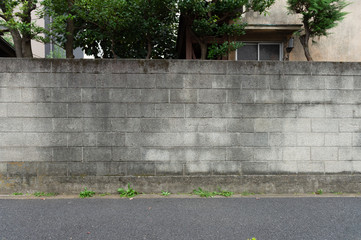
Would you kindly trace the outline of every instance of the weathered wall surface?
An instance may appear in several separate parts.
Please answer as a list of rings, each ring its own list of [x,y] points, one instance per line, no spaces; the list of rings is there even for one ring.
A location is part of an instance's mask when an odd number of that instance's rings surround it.
[[[320,188],[331,191],[360,192],[361,169],[361,63],[253,62],[215,61],[155,61],[133,60],[104,61],[84,60],[32,60],[0,59],[0,192],[9,192],[35,190],[65,192],[77,192],[86,185],[98,191],[113,191],[129,182],[136,186],[140,191],[151,192],[166,190],[187,192],[196,187],[214,188],[220,186],[236,191],[273,192],[309,192]]]

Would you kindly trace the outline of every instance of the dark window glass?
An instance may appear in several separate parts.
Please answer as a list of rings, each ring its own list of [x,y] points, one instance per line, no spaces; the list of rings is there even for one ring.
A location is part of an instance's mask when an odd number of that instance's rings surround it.
[[[237,60],[258,60],[258,47],[255,43],[254,45],[245,45],[237,50]]]
[[[264,44],[266,45],[260,44],[260,60],[275,60],[279,61],[280,59],[280,45],[278,44],[273,44],[275,45],[269,44]]]

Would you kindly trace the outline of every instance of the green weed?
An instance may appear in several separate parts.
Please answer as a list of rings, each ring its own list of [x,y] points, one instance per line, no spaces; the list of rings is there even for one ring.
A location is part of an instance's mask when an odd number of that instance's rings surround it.
[[[130,187],[130,183],[128,183],[128,188],[127,190],[122,188],[119,188],[118,190],[119,195],[120,193],[120,197],[133,197],[137,195],[138,194],[135,190]]]
[[[242,196],[246,196],[255,195],[255,193],[247,192],[249,191],[245,191],[241,193]]]
[[[315,193],[314,191],[314,194],[319,195],[323,194],[323,190],[322,189],[318,189]]]
[[[48,193],[40,192],[36,192],[35,191],[34,196],[38,197],[42,197],[47,196],[45,197],[50,197],[58,195],[57,193]]]
[[[171,194],[170,192],[166,191],[162,191],[162,193],[160,193],[164,196],[167,196]]]
[[[84,191],[81,191],[79,195],[81,199],[82,198],[92,197],[96,194],[95,193],[94,191],[87,190],[86,186],[84,189]]]
[[[198,195],[201,197],[207,197],[205,198],[212,197],[213,197],[217,195],[221,196],[228,197],[232,196],[234,193],[230,191],[223,191],[220,189],[219,188],[219,192],[215,191],[214,192],[206,191],[200,188],[193,190],[193,194]]]
[[[23,193],[19,192],[15,192],[11,195],[23,195]]]

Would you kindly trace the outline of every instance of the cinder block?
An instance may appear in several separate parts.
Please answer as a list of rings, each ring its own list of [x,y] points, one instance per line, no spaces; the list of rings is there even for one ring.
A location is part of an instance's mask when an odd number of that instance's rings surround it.
[[[141,101],[143,98],[143,90],[145,95],[149,90],[131,89],[110,89],[110,97],[112,102],[129,103],[136,103],[141,102]]]
[[[23,154],[23,161],[36,162],[49,162],[53,160],[53,149],[48,147],[27,147],[22,150]]]
[[[298,168],[298,172],[299,174],[304,173],[302,174],[314,173],[319,173],[324,174],[325,170],[324,162],[318,161],[298,161],[297,164]]]
[[[170,120],[171,119],[163,119],[157,118],[159,119],[142,119],[140,120],[141,132],[156,132],[160,133],[165,132],[170,132],[171,127]]]
[[[96,175],[99,176],[125,176],[126,174],[127,165],[126,163],[118,162],[99,162],[97,163],[96,164]]]
[[[230,132],[248,133],[257,132],[256,129],[256,120],[250,119],[227,119],[227,131]],[[264,131],[259,131],[262,132],[266,132]]]
[[[133,148],[117,147],[113,147],[112,150],[112,159],[115,161],[140,161],[142,160],[141,156],[141,152],[140,148]]]
[[[71,162],[69,163],[68,164],[68,172],[69,176],[96,176],[97,172],[97,163],[93,162],[81,162],[83,163],[75,162]]]
[[[20,73],[0,73],[0,87],[24,87],[24,81],[23,83],[24,78],[24,74]]]
[[[56,132],[79,132],[83,131],[83,123],[82,119],[76,118],[54,118],[53,121],[53,131]]]
[[[356,174],[360,174],[361,172],[361,161],[353,161],[352,164],[353,173]]]
[[[18,77],[22,79],[23,81],[22,85],[25,87],[55,87],[67,87],[68,85],[68,78],[71,77],[71,74],[63,73],[64,74],[44,73],[23,73],[18,75]]]
[[[278,160],[282,160],[282,149],[280,148],[254,148],[254,160],[257,161],[261,161]]]
[[[211,175],[212,173],[212,163],[210,162],[193,162],[185,164],[185,175]]]
[[[66,147],[67,145],[67,134],[65,133],[25,133],[25,138],[24,145],[27,146],[50,147],[52,146],[56,147],[57,146],[62,147],[62,146]]]
[[[316,161],[320,160],[324,160],[328,161],[337,160],[338,158],[338,148],[336,147],[311,147],[311,160],[316,160]]]
[[[184,86],[184,82],[182,78],[177,74],[155,74],[154,78],[156,79],[156,88],[168,88],[172,89],[183,88]],[[153,77],[152,75],[151,77]]]
[[[216,89],[209,90],[211,89],[200,89],[198,99],[199,103],[226,103],[227,97],[227,92],[226,90]]]
[[[82,152],[82,148],[80,147],[63,147],[61,148],[53,148],[53,161],[62,162],[79,162],[83,160]]]
[[[255,96],[255,103],[267,103],[265,104],[272,103],[283,103],[284,99],[284,91],[282,90],[257,90]]]
[[[136,118],[112,118],[111,121],[112,131],[121,132],[139,132],[141,129],[141,123],[142,119]]]
[[[186,117],[195,118],[205,118],[212,117],[213,107],[213,105],[209,104],[187,104],[186,106],[185,104]]]
[[[111,120],[110,118],[86,118],[82,119],[83,124],[83,128],[85,132],[104,132],[111,131],[113,130]]]
[[[0,147],[0,154],[1,158],[0,159],[0,164],[2,164],[1,162],[4,162],[5,164],[5,168],[7,167],[6,162],[19,162],[24,161],[24,157],[23,159],[24,154],[23,149],[25,148],[19,147]],[[4,165],[3,166],[4,168]],[[6,175],[6,172],[5,173]]]
[[[0,175],[6,175],[7,173],[7,163],[0,163]]]
[[[325,117],[325,106],[323,105],[307,105],[301,104],[303,105],[299,105],[298,113],[298,117],[304,118],[302,117],[309,118],[320,118]]]
[[[361,119],[343,119],[339,121],[339,128],[340,132],[361,132]]]
[[[308,147],[284,147],[283,150],[283,160],[294,160],[303,161],[310,160],[310,148]]]
[[[217,75],[197,74],[190,74],[186,75],[183,75],[184,87],[184,88],[203,89],[212,88],[212,82],[219,76]]]
[[[325,146],[338,146],[351,147],[352,145],[352,134],[350,133],[329,133],[325,134]]]
[[[298,133],[297,136],[297,145],[300,146],[324,146],[325,134],[323,133]]]
[[[298,171],[297,162],[281,161],[271,161],[273,162],[268,162],[268,172],[271,174],[296,174]]]
[[[360,103],[361,101],[360,91],[352,90],[328,90],[325,95],[325,101],[329,103],[340,104],[351,104]]]
[[[274,119],[270,118],[258,118],[254,119],[254,131],[257,132],[282,132],[283,130],[283,124],[284,126],[282,119],[278,118]]]
[[[154,88],[156,87],[154,75],[144,74],[126,74],[126,86],[127,88],[136,89],[143,88],[141,89],[148,88]]]
[[[205,73],[214,74],[225,74],[227,69],[227,63],[225,60],[224,62],[220,61],[215,64],[211,61],[203,61],[191,60],[189,61],[173,61],[169,62],[169,72],[172,73],[181,73],[192,74],[192,75]]]
[[[71,117],[96,117],[97,115],[97,107],[95,103],[69,103],[68,106],[68,116]]]
[[[361,76],[355,76],[354,74],[353,78],[354,82],[354,89],[361,89]]]
[[[220,161],[222,162],[216,161],[218,162],[212,162],[212,169],[213,175],[242,175],[241,162],[237,161]]]
[[[38,165],[37,173],[38,177],[48,176],[52,177],[56,176],[65,177],[67,176],[67,170],[68,166],[67,163],[62,163],[56,162],[58,163],[50,162],[45,162]]]
[[[242,173],[244,175],[251,175],[264,174],[268,172],[268,162],[264,162],[265,161],[261,162],[243,162],[241,163]]]
[[[210,119],[198,118],[194,118],[192,119],[185,119],[184,127],[184,131],[191,132],[226,132],[227,123],[227,119],[215,118]],[[180,125],[181,129],[182,125]]]
[[[87,102],[96,102],[100,103],[105,102],[111,102],[110,90],[109,89],[93,88],[83,88],[85,89],[81,89],[82,101],[82,102],[86,103]]]
[[[310,65],[312,73],[312,75],[339,75],[339,74],[341,71],[342,73],[341,68],[343,68],[342,64],[341,64],[334,62],[315,62]]]
[[[96,133],[92,132],[90,133],[71,133],[67,134],[68,144],[69,147],[76,147],[74,146],[81,147],[95,147],[97,143],[96,140]]]
[[[155,166],[155,175],[160,176],[172,175],[170,176],[178,175],[183,175],[183,164],[170,162],[171,163],[156,163]]]
[[[347,160],[345,161],[352,160],[361,160],[361,148],[342,147],[339,147],[338,155],[338,159],[341,160]],[[354,158],[355,157],[357,158]]]
[[[71,87],[82,88],[86,88],[90,87],[91,88],[95,88],[97,83],[97,74],[85,73],[71,73],[67,74],[61,73],[56,73],[55,75],[61,76],[59,75],[64,75],[68,81],[68,86]]]
[[[230,103],[254,103],[255,101],[255,94],[254,90],[242,90],[239,89],[235,90],[229,90],[227,93],[227,102]]]
[[[300,75],[301,76],[297,76],[298,85],[298,89],[302,90],[303,89],[314,90],[325,89],[325,82],[326,78],[324,76]]]
[[[0,103],[0,117],[7,117],[7,104],[3,103]]]
[[[97,148],[91,147],[86,147],[84,148],[83,149],[83,160],[86,162],[107,162],[112,161],[111,148],[109,147],[95,147]]]
[[[325,78],[325,85],[326,89],[337,89],[335,90],[342,89],[353,89],[354,87],[354,77],[352,76],[329,76],[325,77],[321,76],[324,78]],[[321,77],[320,75],[319,77]]]
[[[151,103],[165,103],[169,102],[169,90],[165,89],[145,89],[141,91],[141,98],[142,102]]]
[[[118,146],[125,146],[125,135],[121,133],[116,133],[110,132],[112,133],[106,132],[98,132],[97,135],[97,146],[103,147]]]
[[[126,85],[127,81],[127,75],[125,74],[96,74],[96,87],[99,88],[124,88],[128,85]]]
[[[156,171],[154,163],[127,163],[127,175],[130,176],[155,176],[155,171]]]
[[[360,146],[361,148],[361,133],[353,133],[352,136],[352,146]]]
[[[52,94],[51,101],[54,102],[72,102],[72,103],[76,102],[80,102],[82,101],[81,94],[81,89],[77,88],[53,88],[52,90]]]
[[[12,133],[10,132],[6,133],[2,132],[1,134],[0,132],[0,147],[20,146],[24,146],[24,139],[25,135],[22,133]]]
[[[295,117],[297,112],[293,105],[272,104],[259,104],[253,105],[243,104],[242,107],[240,114],[241,114],[241,117],[261,118],[280,117]]]
[[[326,114],[326,118],[352,118],[354,117],[354,113],[355,107],[352,105],[336,105],[328,104],[330,105],[325,105]]]
[[[325,173],[346,173],[348,174],[353,172],[353,170],[352,161],[325,161]]]
[[[155,111],[156,117],[167,118],[175,118],[184,117],[185,115],[185,106],[182,104],[156,104],[155,107]]]
[[[155,104],[128,104],[127,107],[127,117],[155,117]]]
[[[173,103],[196,103],[197,101],[197,90],[193,89],[181,89],[183,90],[178,89],[176,90],[170,90],[170,102]]]
[[[6,105],[5,104],[1,104],[0,107],[0,116],[4,117],[8,116],[9,117],[37,117],[38,115],[38,105],[35,103],[10,103]],[[7,105],[7,110],[5,108]]]
[[[312,119],[312,132],[337,132],[339,131],[338,124],[338,120],[334,119]]]
[[[31,102],[40,102],[44,103],[45,102],[51,102],[52,98],[52,89],[50,88],[23,88],[21,91],[21,101],[24,102],[30,103]]]
[[[267,75],[245,75],[242,80],[241,87],[243,89],[270,89],[269,79],[268,79]]]
[[[23,130],[23,119],[19,118],[0,118],[0,132],[19,132]]]
[[[142,160],[149,161],[170,161],[171,159],[171,151],[174,149],[162,148],[143,148],[142,151]]]
[[[325,91],[321,90],[286,90],[288,91],[284,91],[284,102],[287,103],[323,103],[325,100]]]
[[[242,105],[240,104],[214,104],[211,108],[213,112],[212,115],[214,117],[221,118],[240,117],[242,116],[241,111]]]
[[[142,159],[148,161],[172,161],[183,162],[204,161],[224,161],[226,158],[226,148],[197,148],[193,147],[189,148],[179,147],[174,147],[172,148],[143,148],[142,153]]]
[[[242,161],[252,161],[253,159],[253,153],[254,151],[252,147],[246,147],[240,148],[234,147],[236,148],[227,148],[227,161],[239,160]]]
[[[297,88],[297,76],[289,75],[279,75],[275,76],[272,76],[270,79],[270,89],[277,90],[298,89]]]
[[[106,118],[115,117],[126,117],[127,115],[127,105],[123,103],[99,103],[97,104],[96,105],[96,113],[97,117],[108,117]],[[89,116],[92,117],[93,115]]]
[[[240,89],[240,81],[238,85],[239,86],[233,85],[233,82],[231,80],[233,76],[223,75],[219,75],[221,76],[217,76],[213,79],[212,80],[212,88],[215,89],[223,89],[227,88],[227,89],[231,88],[235,88]]]
[[[280,133],[269,133],[269,146],[273,147],[290,146],[296,146],[297,144],[297,134],[293,133],[284,133],[286,134]]]

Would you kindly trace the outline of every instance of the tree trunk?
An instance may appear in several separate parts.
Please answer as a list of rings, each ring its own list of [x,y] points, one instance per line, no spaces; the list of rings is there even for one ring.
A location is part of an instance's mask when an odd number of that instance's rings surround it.
[[[22,44],[22,40],[20,35],[18,31],[16,30],[10,30],[13,40],[16,54],[17,59],[18,58],[22,58],[23,57]]]
[[[300,41],[304,49],[304,53],[307,60],[308,61],[313,61],[313,60],[310,53],[309,48],[308,41],[309,43],[309,37],[306,35],[301,35],[300,37]]]
[[[66,35],[66,40],[65,44],[66,58],[74,58],[73,50],[74,40],[74,20],[70,18],[68,20],[67,18]]]
[[[146,59],[150,59],[152,51],[152,47],[151,42],[148,38],[147,45],[147,54]]]
[[[22,42],[22,47],[23,57],[26,58],[33,58],[33,56],[31,44],[31,38],[24,36],[23,35]]]
[[[208,50],[207,45],[207,44],[203,42],[201,43],[199,43],[201,48],[201,60],[206,60],[207,54],[207,48]]]

